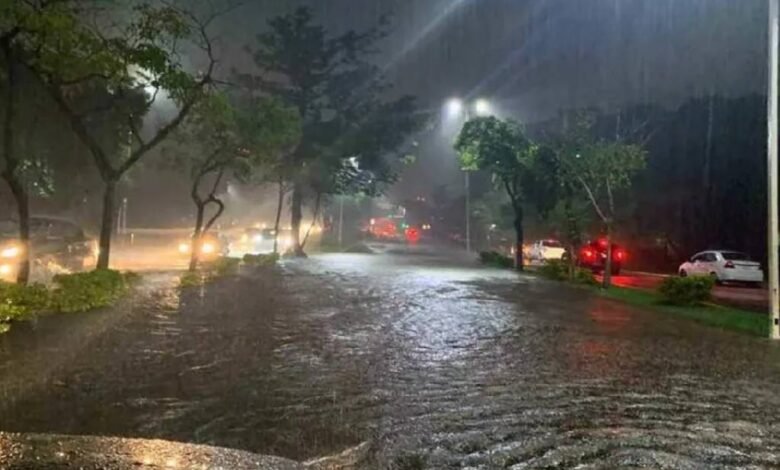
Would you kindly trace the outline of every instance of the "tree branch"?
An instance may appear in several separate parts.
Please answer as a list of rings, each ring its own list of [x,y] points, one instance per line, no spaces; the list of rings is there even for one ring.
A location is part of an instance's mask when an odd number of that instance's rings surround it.
[[[608,197],[608,201],[610,212],[610,218],[614,217],[614,211],[615,213],[613,195],[608,177],[605,177],[605,180]]]
[[[590,188],[582,177],[578,176],[577,177],[587,194],[593,206],[597,213],[604,223],[608,223],[608,218],[605,216],[597,202],[593,193]]]

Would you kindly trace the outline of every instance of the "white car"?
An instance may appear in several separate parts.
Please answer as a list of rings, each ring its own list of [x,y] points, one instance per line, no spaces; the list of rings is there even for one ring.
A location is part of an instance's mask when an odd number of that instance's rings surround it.
[[[551,239],[545,240],[538,240],[530,247],[530,259],[537,261],[544,262],[551,260],[559,260],[563,257],[565,250],[563,246],[559,241]]]
[[[741,252],[726,250],[710,250],[698,253],[679,267],[679,275],[683,277],[700,275],[711,276],[719,283],[724,282],[744,282],[758,284],[763,282],[764,276],[759,263],[751,260],[747,254]]]

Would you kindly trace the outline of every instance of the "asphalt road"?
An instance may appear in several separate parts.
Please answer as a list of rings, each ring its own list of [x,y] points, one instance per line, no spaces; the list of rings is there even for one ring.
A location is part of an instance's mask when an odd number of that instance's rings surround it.
[[[749,286],[735,284],[727,285],[715,286],[712,293],[713,298],[716,302],[745,308],[755,310],[766,311],[768,307],[768,293],[765,287],[758,288]],[[657,288],[662,281],[667,276],[658,274],[635,272],[626,271],[622,275],[612,277],[616,286],[629,287],[651,290]]]
[[[113,310],[45,318],[32,325],[17,325],[0,339],[0,423],[2,431],[153,438],[216,445],[303,461],[369,442],[370,451],[362,469],[460,468],[778,468],[780,458],[780,346],[768,341],[706,327],[671,316],[637,310],[573,287],[507,271],[485,269],[451,253],[397,247],[381,254],[334,254],[286,262],[278,269],[254,271],[201,288],[179,291],[171,274],[150,275],[134,297]]]

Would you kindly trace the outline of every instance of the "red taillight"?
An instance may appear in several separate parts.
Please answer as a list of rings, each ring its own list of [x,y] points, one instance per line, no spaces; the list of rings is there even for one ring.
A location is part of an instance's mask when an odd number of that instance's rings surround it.
[[[584,258],[591,258],[594,256],[594,252],[590,250],[583,250],[582,254]]]
[[[616,250],[615,254],[615,258],[620,261],[623,261],[626,257],[626,252],[623,250]]]
[[[736,267],[732,261],[727,261],[724,266],[724,268],[732,269]]]
[[[607,240],[603,238],[599,240],[599,245],[603,248],[607,246]]]

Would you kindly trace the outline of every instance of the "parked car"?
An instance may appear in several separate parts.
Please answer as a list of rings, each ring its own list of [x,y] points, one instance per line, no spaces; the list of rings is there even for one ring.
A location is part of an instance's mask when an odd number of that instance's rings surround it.
[[[548,239],[544,240],[539,240],[533,243],[530,249],[529,258],[535,261],[545,262],[551,260],[561,260],[566,250],[559,241],[552,239]]]
[[[86,235],[83,229],[73,221],[63,218],[44,216],[30,216],[30,258],[32,270],[43,269],[50,272],[67,271],[77,271],[94,264],[96,260],[97,250],[97,242]],[[0,279],[10,281],[15,279],[18,268],[18,260],[22,253],[22,248],[18,238],[18,222],[14,220],[0,220]]]
[[[763,272],[759,263],[750,259],[750,256],[742,252],[727,250],[708,250],[696,254],[689,260],[680,265],[678,272],[681,277],[698,275],[711,276],[719,283],[728,282],[742,282],[754,284],[762,284],[764,277]]]
[[[578,266],[597,272],[602,272],[605,268],[607,256],[607,243],[606,239],[600,239],[598,240],[589,242],[580,248],[577,260]],[[622,246],[612,243],[612,256],[611,273],[614,275],[619,275],[622,269],[623,264],[627,258],[627,252]]]

